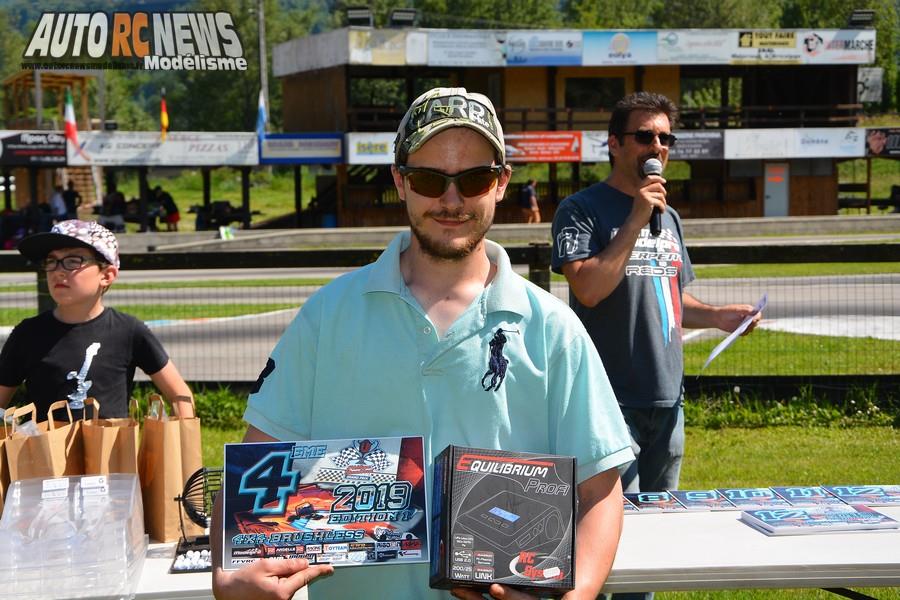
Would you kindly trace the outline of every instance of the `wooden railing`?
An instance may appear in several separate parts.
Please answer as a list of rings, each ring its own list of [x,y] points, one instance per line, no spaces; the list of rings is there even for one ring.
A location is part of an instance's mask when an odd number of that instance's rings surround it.
[[[681,110],[678,127],[682,129],[703,129],[856,126],[862,111],[862,104],[839,104],[835,105],[769,105],[734,107],[711,107],[685,108]],[[582,130],[607,130],[611,107],[598,107],[594,110],[565,108],[507,107],[497,111],[505,131]],[[404,113],[393,107],[357,107],[348,110],[348,123],[350,131],[395,131]]]

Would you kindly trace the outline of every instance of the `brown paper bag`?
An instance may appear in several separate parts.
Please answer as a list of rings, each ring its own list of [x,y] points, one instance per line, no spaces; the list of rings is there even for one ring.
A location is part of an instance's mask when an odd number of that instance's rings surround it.
[[[133,417],[104,419],[99,418],[100,402],[93,398],[86,398],[85,403],[85,419],[83,425],[85,474],[138,473],[138,458],[139,424]],[[92,406],[92,419],[87,419],[87,406]]]
[[[143,498],[146,530],[150,537],[158,541],[176,541],[181,537],[180,514],[182,506],[174,499],[181,495],[186,481],[194,472],[202,467],[201,431],[199,418],[181,418],[166,415],[165,404],[159,395],[153,394],[150,399],[151,414],[145,418],[140,445],[138,462]],[[186,536],[199,535],[204,531],[183,515]],[[159,413],[156,417],[152,417],[154,405]]]
[[[13,432],[6,444],[6,451],[11,481],[32,478],[42,478],[80,475],[84,475],[84,455],[82,429],[82,420],[73,421],[67,400],[62,400],[52,403],[48,411],[48,421],[36,423],[38,435],[27,435],[21,431],[18,419],[29,414],[35,420],[35,406],[30,404],[15,410],[13,414]],[[70,420],[57,422],[53,420],[53,411],[64,408]]]
[[[7,411],[11,419],[14,412],[13,408],[5,410],[0,409],[0,419],[3,423],[0,432],[0,515],[2,515],[6,491],[10,482],[8,463],[6,455],[6,443],[10,433],[6,418]]]

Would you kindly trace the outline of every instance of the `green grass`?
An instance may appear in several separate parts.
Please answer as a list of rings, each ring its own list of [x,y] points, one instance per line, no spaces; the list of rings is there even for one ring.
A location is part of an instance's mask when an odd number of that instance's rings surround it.
[[[226,443],[234,443],[242,441],[246,427],[223,429],[208,427],[204,426],[202,430],[203,462],[204,466],[222,466],[223,462],[223,450],[222,446]]]
[[[702,375],[728,375],[737,373],[748,376],[759,375],[830,375],[861,374],[895,374],[898,369],[898,358],[900,354],[900,342],[867,338],[859,338],[797,334],[774,331],[756,330],[752,335],[742,338],[718,357],[703,371]],[[715,339],[686,344],[684,349],[685,371],[687,376],[700,374],[700,369],[711,351],[722,339]]]
[[[290,170],[278,168],[255,169],[251,175],[250,206],[253,211],[260,211],[260,215],[252,215],[255,222],[294,212],[294,192],[293,175]],[[173,177],[155,176],[152,170],[149,175],[149,185],[151,189],[158,184],[173,196],[182,218],[182,227],[186,230],[193,230],[193,215],[187,212],[192,205],[201,205],[203,201],[202,176],[200,169],[185,169]],[[211,171],[211,200],[228,200],[232,205],[241,206],[241,180],[239,171],[227,168],[219,168]],[[138,176],[124,172],[117,186],[128,199],[138,196]],[[309,167],[302,167],[303,207],[315,196],[315,179]],[[129,231],[137,228],[137,224],[129,224]]]
[[[716,430],[687,426],[686,431],[686,458],[681,477],[681,489],[708,489],[727,486],[815,485],[826,484],[895,483],[900,472],[900,429],[888,427],[858,427],[842,428],[806,427],[736,428]],[[220,429],[203,427],[203,445],[204,465],[221,466],[223,458],[221,444],[241,441],[247,427]]]
[[[900,273],[900,263],[894,262],[874,262],[870,263],[807,263],[759,264],[721,265],[694,265],[694,271],[698,280],[740,278],[762,278],[800,277],[882,274]],[[565,278],[562,274],[551,273],[551,281],[566,282]]]
[[[892,185],[900,185],[900,161],[879,158],[871,159],[872,166],[871,175],[871,198],[889,198]],[[866,159],[856,159],[838,162],[838,179],[840,183],[865,183],[867,170]],[[865,194],[847,194],[857,197],[865,198]]]
[[[738,385],[731,390],[712,393],[704,392],[687,396],[684,407],[686,424],[707,429],[717,429],[733,427],[744,428],[755,428],[781,426],[822,427],[893,426],[900,428],[900,394],[889,385],[882,387],[871,385],[844,389],[839,399],[818,397],[811,386],[803,386],[790,398],[766,398],[754,391],[742,391]]]
[[[894,483],[900,470],[900,430],[888,427],[856,427],[843,429],[827,428],[777,427],[758,429],[741,429],[713,430],[688,426],[686,432],[686,458],[681,477],[681,489],[707,489],[726,486],[747,487],[782,485],[850,484],[855,483]],[[246,428],[217,429],[203,427],[204,465],[222,466],[222,444],[242,441]]]
[[[219,318],[261,313],[294,308],[299,308],[297,303],[268,303],[266,304],[182,304],[174,307],[162,305],[130,305],[116,306],[116,309],[134,316],[141,320],[146,321],[164,319],[182,319]]]
[[[810,277],[831,276],[885,274],[900,273],[900,262],[874,262],[872,263],[827,263],[805,264],[752,264],[730,265],[712,265],[694,266],[694,272],[698,280],[740,278]]]
[[[298,303],[262,303],[258,304],[191,304],[169,305],[115,305],[116,310],[130,314],[143,321],[170,319],[186,319],[219,318],[261,313],[299,307]],[[16,325],[24,319],[35,316],[37,310],[33,308],[8,308],[0,310],[0,326],[9,326]]]
[[[115,283],[115,289],[143,290],[152,289],[173,289],[184,290],[198,288],[241,288],[250,287],[254,288],[261,287],[321,287],[332,281],[332,278],[287,278],[283,279],[253,279],[231,280],[212,280],[157,282],[133,283]]]
[[[211,280],[150,282],[136,283],[115,283],[114,289],[142,290],[155,289],[177,289],[182,290],[198,288],[273,287],[318,287],[323,286],[332,281],[332,278],[276,278],[272,279]],[[11,284],[4,286],[0,285],[0,293],[37,291],[37,284]]]
[[[756,486],[872,483],[895,484],[900,474],[900,429],[885,427],[822,428],[818,427],[774,427],[758,429],[737,428],[716,430],[688,426],[686,433],[686,456],[679,486],[683,489],[706,489],[725,486]]]

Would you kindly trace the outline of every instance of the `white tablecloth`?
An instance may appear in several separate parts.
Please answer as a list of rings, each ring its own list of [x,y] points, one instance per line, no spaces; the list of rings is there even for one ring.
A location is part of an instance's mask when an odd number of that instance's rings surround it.
[[[739,521],[740,511],[719,512],[633,514],[625,516],[623,533],[606,591],[647,591],[758,588],[884,587],[900,586],[900,530],[773,537],[767,536]],[[142,600],[155,599],[178,600],[212,598],[210,573],[169,575],[174,551],[173,544],[151,546],[138,587],[136,598]],[[900,507],[878,509],[900,521]]]

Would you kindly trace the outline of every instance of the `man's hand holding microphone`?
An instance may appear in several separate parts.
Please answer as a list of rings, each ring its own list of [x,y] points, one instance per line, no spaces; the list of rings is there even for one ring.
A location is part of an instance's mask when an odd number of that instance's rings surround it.
[[[653,206],[649,221],[650,234],[654,237],[658,237],[661,231],[661,215],[666,209],[666,190],[664,186],[666,180],[662,177],[663,167],[662,162],[655,158],[650,158],[642,164],[642,173],[644,177],[644,184],[639,190],[638,195]]]

